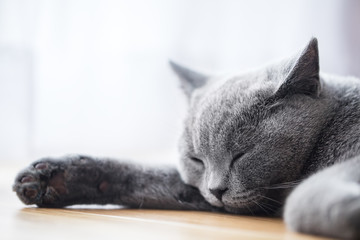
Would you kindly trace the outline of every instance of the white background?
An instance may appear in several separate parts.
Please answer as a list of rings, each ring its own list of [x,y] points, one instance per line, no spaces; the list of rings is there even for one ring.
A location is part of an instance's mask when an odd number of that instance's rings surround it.
[[[186,101],[178,87],[179,83],[168,67],[167,60],[171,59],[200,70],[215,72],[241,71],[296,52],[313,36],[319,37],[321,69],[330,73],[360,76],[360,1],[352,0],[345,1],[339,0],[318,1],[308,0],[279,1],[177,0],[82,1],[76,0],[0,0],[0,161],[6,163],[31,161],[39,157],[50,155],[55,156],[70,153],[85,153],[100,156],[124,157],[149,162],[176,162],[177,140],[181,132],[182,121],[186,111]]]

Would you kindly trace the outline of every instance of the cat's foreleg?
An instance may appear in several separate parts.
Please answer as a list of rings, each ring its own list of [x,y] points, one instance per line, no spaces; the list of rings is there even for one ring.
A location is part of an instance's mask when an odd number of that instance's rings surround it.
[[[288,227],[293,230],[306,233],[346,239],[360,239],[360,156],[355,158],[333,166],[315,174],[301,184],[291,193],[286,202],[284,215],[285,221]]]
[[[33,163],[27,168],[20,172],[16,178],[13,188],[21,200],[26,204],[35,204],[41,207],[62,207],[77,204],[113,204],[124,205],[129,207],[140,208],[177,209],[208,210],[214,209],[206,202],[197,189],[183,183],[176,168],[166,167],[162,168],[146,167],[128,162],[123,162],[107,159],[99,159],[86,156],[80,156],[76,155],[57,159],[45,158]]]

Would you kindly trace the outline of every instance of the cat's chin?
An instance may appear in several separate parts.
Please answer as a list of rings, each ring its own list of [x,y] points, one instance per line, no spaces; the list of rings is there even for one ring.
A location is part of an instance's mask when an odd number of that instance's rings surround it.
[[[226,204],[223,208],[226,212],[235,214],[246,215],[252,215],[250,216],[259,215],[268,216],[273,214],[260,208],[256,205],[251,205],[251,204],[248,206],[236,207],[226,206]]]
[[[258,198],[254,198],[252,201],[248,202],[244,202],[240,204],[238,201],[233,204],[230,203],[224,204],[223,209],[227,212],[236,214],[247,215],[254,215],[273,216],[277,216],[282,213],[281,212],[281,204],[275,200],[270,201],[265,201],[260,197]],[[272,201],[276,201],[277,202],[272,202]],[[271,198],[266,198],[269,199]]]
[[[270,209],[267,203],[264,202],[261,194],[257,192],[251,191],[250,191],[243,195],[247,195],[247,199],[245,200],[246,197],[240,197],[242,198],[241,202],[240,200],[236,201],[223,201],[224,204],[223,209],[227,212],[236,214],[249,215],[261,214],[270,215]],[[249,196],[252,195],[251,199]]]
[[[223,207],[226,212],[237,214],[246,215],[253,215],[253,211],[249,208],[241,208],[226,206]]]

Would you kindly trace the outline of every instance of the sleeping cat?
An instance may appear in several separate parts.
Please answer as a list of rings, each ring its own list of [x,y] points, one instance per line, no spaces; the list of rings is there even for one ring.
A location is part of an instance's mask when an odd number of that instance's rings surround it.
[[[181,162],[179,170],[171,167],[147,167],[130,162],[76,155],[59,158],[45,158],[35,162],[17,175],[13,189],[25,204],[35,204],[41,207],[62,207],[75,204],[117,204],[135,208],[148,208],[217,211],[253,215],[277,215],[283,213],[287,227],[296,231],[333,237],[355,239],[360,237],[360,80],[348,77],[336,77],[319,73],[318,40],[312,39],[302,51],[289,59],[238,75],[210,77],[185,68],[175,63],[170,64],[180,78],[183,89],[189,100],[189,109],[180,143]]]

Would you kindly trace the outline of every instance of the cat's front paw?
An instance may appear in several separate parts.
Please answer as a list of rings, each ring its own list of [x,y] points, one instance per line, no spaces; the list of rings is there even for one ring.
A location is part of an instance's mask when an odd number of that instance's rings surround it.
[[[67,193],[66,185],[64,179],[64,168],[60,162],[43,159],[32,164],[18,174],[13,185],[13,189],[21,201],[28,205],[35,204],[41,206],[56,204],[61,196]]]
[[[344,199],[341,201],[329,204],[329,205],[325,202],[320,206],[314,203],[315,207],[309,206],[306,210],[301,205],[296,209],[289,209],[289,206],[285,211],[285,221],[287,226],[291,229],[295,231],[310,234],[319,235],[343,239],[360,239],[360,197],[349,197],[348,199]]]
[[[343,239],[360,239],[360,184],[346,180],[335,179],[331,179],[339,168],[333,167],[314,175],[299,185],[290,195],[287,199],[285,206],[284,215],[285,222],[288,228],[295,231],[305,233]],[[353,167],[350,165],[343,165],[348,166]]]

